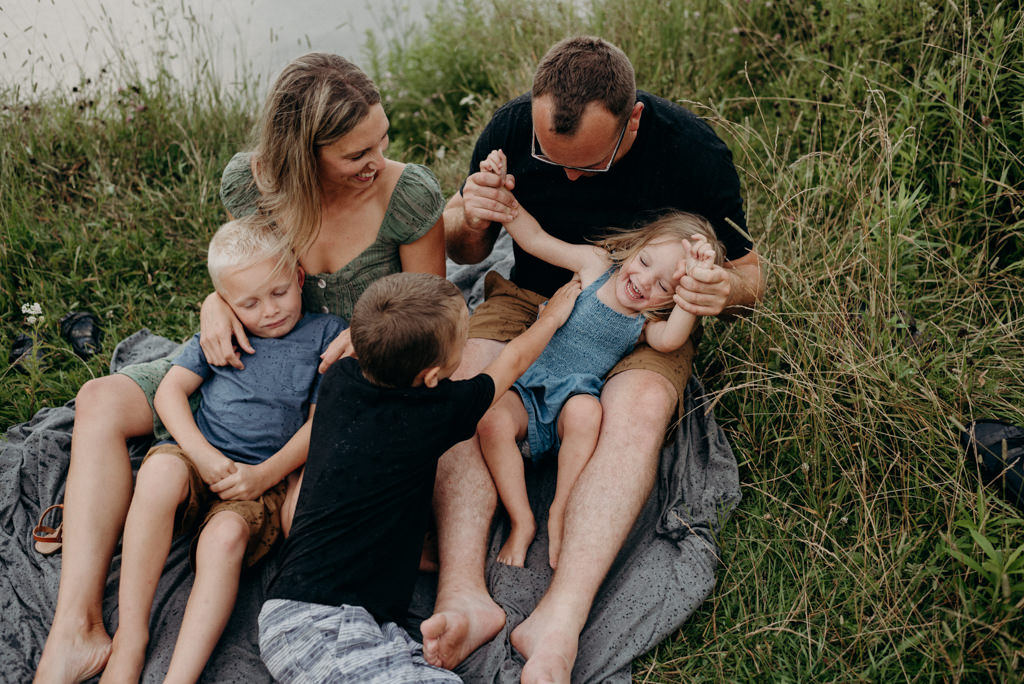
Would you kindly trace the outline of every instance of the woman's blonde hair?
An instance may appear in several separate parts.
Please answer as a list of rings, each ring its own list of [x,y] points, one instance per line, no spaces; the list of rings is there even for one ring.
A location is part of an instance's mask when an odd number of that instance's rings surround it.
[[[673,211],[661,215],[650,222],[637,228],[616,230],[595,241],[596,245],[606,250],[614,267],[618,269],[635,256],[645,247],[653,242],[667,239],[676,240],[687,240],[696,235],[704,236],[715,251],[715,264],[721,264],[724,260],[724,247],[717,237],[711,223],[701,216],[687,212]],[[665,319],[674,307],[671,302],[664,307],[643,312],[648,319]]]
[[[340,56],[322,53],[311,53],[293,60],[279,75],[268,96],[255,132],[254,159],[254,180],[261,195],[260,212],[284,228],[286,239],[296,254],[302,255],[316,239],[321,220],[321,193],[318,158],[319,149],[335,142],[354,128],[380,100],[379,92],[369,77],[355,65]]]

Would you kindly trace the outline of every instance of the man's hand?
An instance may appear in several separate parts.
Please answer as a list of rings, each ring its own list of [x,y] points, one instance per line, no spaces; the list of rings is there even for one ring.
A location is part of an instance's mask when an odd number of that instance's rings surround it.
[[[265,482],[262,469],[257,466],[241,463],[235,463],[236,468],[234,472],[217,482],[210,485],[210,490],[216,494],[223,500],[255,500],[274,484]]]
[[[511,192],[514,188],[514,177],[506,173],[506,161],[502,150],[493,150],[481,165],[480,171],[469,176],[462,190],[463,208],[466,226],[471,230],[482,231],[490,227],[492,223],[505,223],[515,219],[517,203]]]
[[[321,356],[321,362],[318,368],[318,372],[322,374],[336,361],[346,356],[356,356],[351,341],[351,330],[347,327],[329,344],[327,348]]]

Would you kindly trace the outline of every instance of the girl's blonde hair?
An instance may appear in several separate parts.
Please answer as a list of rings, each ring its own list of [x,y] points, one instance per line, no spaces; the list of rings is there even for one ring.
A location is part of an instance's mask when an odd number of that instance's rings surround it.
[[[650,222],[637,228],[616,230],[595,241],[596,245],[606,250],[612,263],[616,270],[635,256],[645,247],[653,242],[665,240],[687,240],[696,235],[704,236],[715,252],[715,263],[720,265],[724,260],[724,247],[717,237],[711,223],[701,216],[689,212],[673,211],[662,215]],[[664,307],[645,311],[644,315],[649,319],[666,319],[675,304],[671,302]]]
[[[318,157],[319,149],[335,142],[354,128],[380,100],[380,94],[371,79],[354,64],[339,56],[323,53],[311,53],[293,60],[279,75],[268,96],[255,132],[254,159],[254,179],[261,196],[260,211],[285,229],[285,238],[296,254],[303,254],[316,239],[321,221],[321,192]]]

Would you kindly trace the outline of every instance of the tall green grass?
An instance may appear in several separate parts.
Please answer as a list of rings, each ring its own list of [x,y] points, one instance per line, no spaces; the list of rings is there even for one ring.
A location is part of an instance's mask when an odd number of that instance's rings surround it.
[[[443,0],[421,28],[375,36],[366,65],[383,89],[397,158],[431,164],[448,193],[459,187],[475,137],[499,103],[528,89],[533,67],[550,43],[572,32],[598,33],[621,46],[634,61],[640,87],[683,103],[707,119],[730,145],[740,172],[753,237],[768,266],[768,296],[750,317],[731,323],[711,321],[697,364],[739,461],[745,499],[722,534],[722,566],[713,595],[679,632],[633,666],[635,681],[1019,681],[1024,642],[1024,525],[1018,512],[980,486],[974,464],[965,461],[957,442],[961,427],[974,418],[997,417],[1024,425],[1024,162],[1024,13],[1016,4],[927,0],[779,2],[748,0],[533,2]],[[103,314],[110,342],[143,326],[180,338],[196,326],[196,305],[208,286],[201,264],[203,243],[222,215],[215,195],[220,168],[244,137],[256,105],[250,99],[196,98],[158,80],[121,93],[95,93],[93,106],[49,100],[5,109],[0,120],[0,306],[3,344],[26,329],[21,302],[40,301],[51,341],[41,368],[31,374],[0,373],[0,424],[22,421],[42,406],[69,399],[84,378],[103,371],[107,356],[82,364],[53,335],[54,318],[81,305]]]

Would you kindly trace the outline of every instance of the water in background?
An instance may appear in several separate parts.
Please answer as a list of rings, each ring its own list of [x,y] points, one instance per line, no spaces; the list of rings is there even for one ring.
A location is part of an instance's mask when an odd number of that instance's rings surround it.
[[[160,67],[186,82],[212,75],[227,88],[246,87],[259,91],[290,60],[309,51],[334,52],[361,64],[366,63],[366,31],[371,30],[379,35],[405,30],[423,17],[426,6],[435,4],[433,0],[402,0],[386,3],[364,0],[4,0],[0,5],[0,91],[16,100],[33,98],[44,92],[70,92],[73,88],[106,82],[116,87],[153,76]]]

